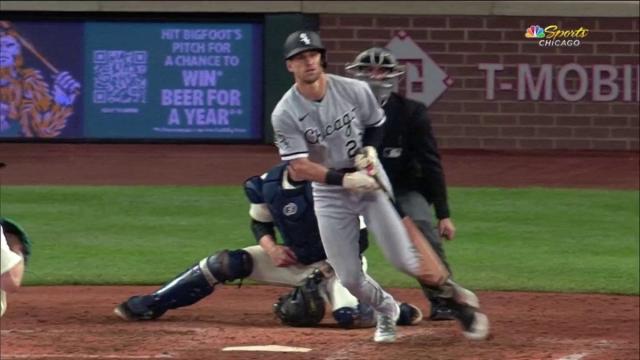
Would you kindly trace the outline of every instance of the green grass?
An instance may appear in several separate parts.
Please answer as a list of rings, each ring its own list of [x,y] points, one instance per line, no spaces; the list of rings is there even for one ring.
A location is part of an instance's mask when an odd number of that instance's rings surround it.
[[[25,227],[35,243],[33,256],[25,282],[29,285],[56,284],[159,284],[168,280],[196,261],[219,249],[242,247],[255,244],[249,228],[248,206],[240,187],[68,187],[3,186],[1,196],[1,213],[16,220]],[[488,290],[518,290],[639,294],[639,191],[619,191],[540,189],[450,188],[450,201],[458,231],[456,239],[446,244],[446,250],[456,279],[467,287]],[[414,287],[415,281],[395,271],[383,258],[374,244],[367,253],[371,274],[385,286]]]

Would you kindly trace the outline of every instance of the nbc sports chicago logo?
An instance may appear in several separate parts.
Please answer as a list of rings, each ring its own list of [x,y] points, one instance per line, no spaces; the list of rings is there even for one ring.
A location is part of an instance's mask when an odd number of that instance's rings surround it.
[[[525,32],[525,38],[530,39],[540,39],[537,44],[542,47],[576,47],[581,45],[581,39],[586,38],[589,32],[588,28],[581,27],[577,29],[561,29],[556,25],[550,25],[544,28],[538,25],[530,25]]]

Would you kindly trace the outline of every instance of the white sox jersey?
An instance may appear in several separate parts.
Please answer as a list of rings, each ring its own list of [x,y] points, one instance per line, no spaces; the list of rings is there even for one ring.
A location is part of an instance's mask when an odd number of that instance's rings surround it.
[[[282,160],[290,160],[307,156],[312,161],[333,169],[350,168],[354,166],[353,158],[362,146],[361,139],[365,128],[381,126],[385,120],[385,114],[378,104],[368,85],[362,81],[326,73],[327,80],[325,97],[320,101],[307,100],[293,85],[284,95],[272,113],[272,123],[279,152]]]

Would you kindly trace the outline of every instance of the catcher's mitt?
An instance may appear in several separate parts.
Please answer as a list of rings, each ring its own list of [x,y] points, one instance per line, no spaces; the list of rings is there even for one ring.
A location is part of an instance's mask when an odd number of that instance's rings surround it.
[[[24,260],[25,265],[27,264],[32,251],[32,243],[30,239],[24,230],[15,222],[9,219],[0,216],[0,224],[5,234],[13,234],[17,240],[21,243],[22,247],[22,253]],[[7,241],[10,241],[7,235]],[[9,244],[10,246],[13,244]]]
[[[306,281],[303,285],[296,287],[291,293],[281,296],[276,304],[274,304],[274,312],[279,319],[286,325],[297,327],[308,327],[316,325],[322,321],[325,313],[325,302],[320,294],[319,283],[323,277],[322,273],[317,269]]]

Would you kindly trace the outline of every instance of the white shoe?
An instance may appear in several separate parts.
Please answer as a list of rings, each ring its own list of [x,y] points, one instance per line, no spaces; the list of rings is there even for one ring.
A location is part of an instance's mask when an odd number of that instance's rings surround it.
[[[488,317],[484,314],[479,312],[475,312],[474,320],[469,327],[463,330],[463,334],[467,339],[474,340],[483,340],[487,338],[489,334],[489,329],[490,327]]]
[[[397,339],[396,328],[396,323],[400,315],[400,309],[397,303],[394,302],[395,308],[395,312],[393,316],[386,315],[379,313],[377,315],[377,323],[376,330],[374,334],[374,341],[378,343],[388,343],[393,342]]]
[[[453,286],[454,290],[454,297],[456,302],[460,304],[465,304],[472,307],[476,309],[480,309],[480,304],[477,295],[471,291],[450,280],[447,281]]]

